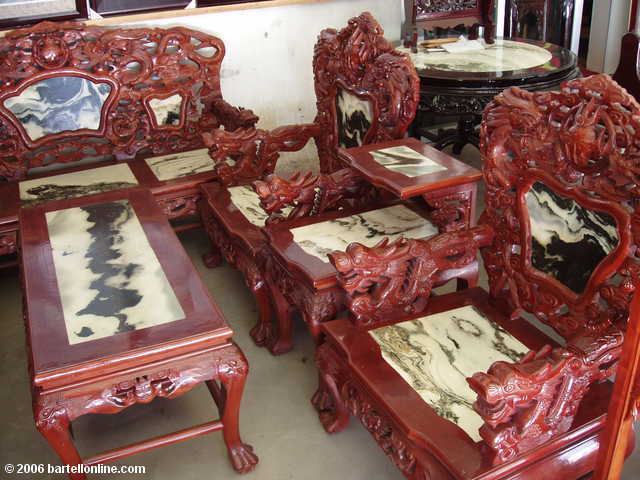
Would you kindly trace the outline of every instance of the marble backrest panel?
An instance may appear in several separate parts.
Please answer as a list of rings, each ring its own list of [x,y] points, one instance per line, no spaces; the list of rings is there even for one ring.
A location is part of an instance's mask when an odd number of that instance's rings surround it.
[[[478,430],[484,422],[471,406],[477,397],[465,380],[477,372],[487,371],[490,365],[497,361],[514,362],[520,360],[529,349],[515,338],[472,306],[465,306],[459,308],[413,320],[371,330],[370,334],[379,345],[384,359],[423,399],[440,416],[457,424],[475,441],[481,440]]]
[[[94,82],[86,78],[75,76],[62,76],[44,79],[30,85],[17,96],[9,97],[4,100],[4,107],[11,111],[22,125],[30,139],[34,141],[51,134],[67,131],[74,131],[82,129],[99,130],[103,106],[112,90],[112,86],[105,82]]]
[[[138,186],[138,181],[127,164],[122,163],[84,170],[29,180],[19,182],[19,192],[22,205],[29,206],[51,201],[74,198],[99,193]]]
[[[175,94],[164,99],[154,98],[149,101],[149,106],[155,118],[155,121],[158,126],[178,125],[180,124],[183,99],[181,95]]]
[[[581,294],[585,289],[591,275],[598,265],[617,245],[619,241],[616,222],[613,217],[605,213],[585,208],[572,199],[561,196],[541,182],[535,182],[525,196],[530,221],[531,237],[531,260],[532,266],[556,279],[577,294]]]
[[[364,100],[343,89],[338,89],[336,97],[336,116],[338,140],[339,146],[345,148],[357,147],[363,145],[365,137],[373,122],[373,109],[370,101]]]
[[[46,218],[55,270],[68,338],[71,345],[183,319],[185,314],[154,252],[130,203],[125,200],[47,212]]]
[[[402,236],[409,238],[421,238],[433,236],[438,232],[437,228],[425,218],[403,205],[396,205],[389,207],[291,229],[293,240],[308,254],[314,256],[329,264],[328,254],[337,251],[344,251],[351,242],[359,242],[370,248],[386,237],[392,241]]]

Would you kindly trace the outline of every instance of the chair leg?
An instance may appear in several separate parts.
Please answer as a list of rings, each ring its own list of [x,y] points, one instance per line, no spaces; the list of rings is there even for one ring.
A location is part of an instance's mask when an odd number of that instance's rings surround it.
[[[272,298],[275,311],[275,316],[274,320],[277,325],[276,329],[273,327],[274,323],[269,321],[269,334],[264,344],[272,355],[279,355],[289,352],[293,347],[293,342],[292,319],[294,308],[287,300],[277,286],[267,278],[267,285]]]
[[[273,334],[272,331],[272,326],[273,314],[268,287],[264,281],[261,285],[252,290],[258,308],[259,314],[258,322],[256,324],[250,331],[250,335],[256,345],[263,346]]]
[[[254,469],[259,460],[253,452],[253,448],[249,445],[242,442],[239,429],[239,416],[240,406],[248,369],[248,365],[241,351],[236,346],[236,354],[228,357],[220,365],[219,378],[225,390],[222,417],[224,439],[233,468],[239,473],[247,473]]]
[[[311,402],[318,412],[319,418],[326,432],[331,434],[340,432],[349,425],[349,413],[341,398],[334,380],[330,375],[320,372],[319,375],[319,386],[312,398]]]

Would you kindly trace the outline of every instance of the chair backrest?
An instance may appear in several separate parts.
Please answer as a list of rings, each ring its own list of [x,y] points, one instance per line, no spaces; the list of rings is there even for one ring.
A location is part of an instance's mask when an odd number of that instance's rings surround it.
[[[212,111],[212,106],[221,100],[219,73],[225,49],[221,39],[196,31],[179,27],[165,29],[157,28],[111,29],[71,22],[61,23],[44,22],[35,26],[10,32],[0,39],[0,176],[10,180],[20,179],[32,168],[87,159],[127,159],[143,153],[159,155],[203,147],[201,132],[219,127],[220,121]]]
[[[486,187],[486,208],[480,222],[493,227],[495,237],[492,245],[482,250],[492,296],[507,300],[516,315],[526,311],[552,327],[566,339],[588,332],[594,334],[626,320],[631,296],[640,281],[640,264],[636,251],[640,238],[640,191],[638,187],[640,158],[640,105],[607,75],[598,75],[566,82],[560,92],[533,93],[513,87],[498,95],[485,109],[481,131],[481,149]]]
[[[317,111],[315,123],[320,126],[320,133],[316,138],[322,173],[330,173],[343,167],[338,158],[338,149],[402,138],[413,120],[419,100],[419,78],[408,56],[399,52],[383,37],[384,31],[370,13],[365,12],[349,21],[347,26],[339,31],[330,28],[322,31],[315,46],[313,63]]]
[[[517,37],[556,43],[566,48],[570,48],[574,10],[574,0],[564,1],[561,9],[554,8],[551,0],[507,0],[505,19],[505,37]],[[555,30],[550,24],[550,20],[555,26]]]
[[[622,86],[640,102],[640,33],[631,31],[623,36],[621,48],[620,61],[616,71],[613,75],[613,79]]]

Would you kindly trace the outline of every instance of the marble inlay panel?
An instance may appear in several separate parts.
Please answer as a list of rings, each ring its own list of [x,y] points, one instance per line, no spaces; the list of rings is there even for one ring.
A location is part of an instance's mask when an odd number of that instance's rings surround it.
[[[340,146],[346,148],[357,147],[363,145],[365,137],[373,121],[372,105],[369,101],[361,99],[347,91],[338,88],[336,99],[336,108],[338,141]]]
[[[398,146],[369,152],[377,163],[383,165],[386,169],[403,174],[408,177],[414,177],[433,173],[445,170],[448,170],[444,166],[430,159],[416,151],[406,146]]]
[[[46,217],[55,269],[68,337],[71,345],[183,319],[185,315],[177,299],[130,203],[125,200],[47,212]]]
[[[19,182],[20,198],[24,206],[33,205],[45,202],[79,197],[87,195],[137,186],[138,182],[127,164],[117,164],[47,177],[37,179],[27,180]]]
[[[457,72],[498,72],[518,70],[532,68],[545,64],[551,60],[552,54],[547,50],[538,46],[521,42],[517,42],[506,40],[497,40],[493,45],[487,45],[484,50],[457,52],[456,53],[427,51],[423,48],[419,48],[418,53],[413,53],[406,47],[397,49],[409,54],[414,65],[418,69],[432,69]]]
[[[182,103],[183,100],[181,95],[176,94],[164,99],[156,98],[149,100],[149,105],[155,117],[156,124],[160,126],[165,125],[179,125],[180,123]]]
[[[264,227],[268,214],[264,211],[260,205],[260,199],[251,186],[237,186],[228,188],[231,197],[231,201],[236,208],[248,219],[250,223],[259,227]]]
[[[514,362],[520,360],[529,349],[502,328],[489,320],[473,306],[465,306],[444,312],[376,329],[369,332],[380,347],[383,358],[422,398],[438,415],[457,424],[475,441],[481,440],[478,430],[484,422],[471,406],[477,397],[465,380],[477,372],[486,372],[495,361]]]
[[[532,241],[532,265],[537,269],[553,277],[578,294],[583,292],[591,275],[600,262],[618,245],[618,233],[615,219],[606,213],[586,209],[572,199],[563,197],[554,192],[541,182],[535,182],[525,196],[529,216]]]
[[[19,95],[5,99],[4,106],[13,113],[22,124],[28,136],[34,141],[47,135],[64,131],[73,131],[81,129],[99,130],[102,108],[111,91],[111,86],[105,82],[96,83],[81,77],[67,76],[50,78],[34,83],[28,87]]]
[[[213,170],[214,163],[206,148],[144,159],[158,181],[164,181],[196,174],[199,173]]]
[[[393,240],[401,236],[408,238],[420,238],[432,236],[437,233],[437,228],[425,218],[403,205],[396,205],[389,207],[351,216],[327,221],[291,229],[294,241],[308,254],[319,258],[329,264],[327,254],[337,251],[344,251],[351,242],[358,242],[370,247],[387,237]]]

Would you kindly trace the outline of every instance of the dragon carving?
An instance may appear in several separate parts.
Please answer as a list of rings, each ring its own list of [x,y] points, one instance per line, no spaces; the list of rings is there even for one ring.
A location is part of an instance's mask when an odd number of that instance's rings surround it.
[[[335,252],[329,255],[330,260],[338,272],[338,282],[347,294],[349,308],[354,316],[356,325],[369,327],[378,322],[388,321],[389,315],[395,312],[406,314],[417,313],[424,307],[434,285],[439,279],[436,273],[444,270],[459,269],[475,262],[479,246],[487,244],[490,235],[487,229],[479,227],[467,231],[444,233],[426,240],[400,238],[392,242],[385,238],[373,247],[367,247],[359,243],[353,243],[348,246],[346,252]]]
[[[479,395],[473,407],[486,423],[480,428],[480,435],[493,452],[493,464],[503,463],[569,429],[580,404],[592,383],[606,379],[614,373],[622,349],[623,333],[614,327],[604,334],[581,337],[564,347],[552,348],[548,345],[537,351],[530,351],[520,362],[512,363],[501,361],[494,363],[486,373],[477,373],[467,380],[470,386]]]
[[[352,169],[343,169],[328,175],[323,174],[315,176],[310,173],[303,175],[296,173],[288,180],[276,175],[270,175],[263,181],[255,181],[253,186],[260,199],[261,206],[270,215],[266,224],[317,215],[326,211],[363,205],[375,200],[378,191],[368,183]],[[282,213],[288,211],[287,216]]]

